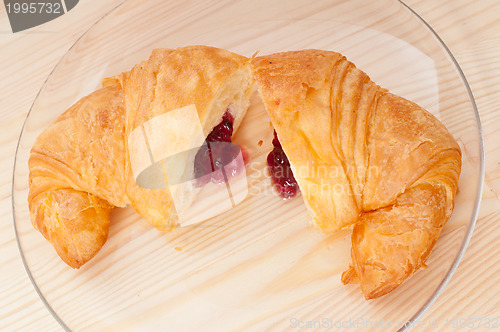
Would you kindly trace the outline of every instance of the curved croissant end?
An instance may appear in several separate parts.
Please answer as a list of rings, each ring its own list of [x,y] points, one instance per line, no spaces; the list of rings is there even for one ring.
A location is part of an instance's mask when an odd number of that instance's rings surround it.
[[[339,53],[316,50],[305,50],[273,54],[253,59],[254,71],[259,89],[282,146],[290,162],[305,202],[313,217],[315,224],[328,234],[354,223],[352,239],[352,265],[342,276],[343,283],[360,282],[362,291],[368,300],[390,292],[424,264],[442,229],[451,214],[461,167],[461,154],[459,146],[443,125],[432,115],[417,105],[378,86],[364,73]]]
[[[46,191],[37,196],[30,203],[30,210],[33,217],[33,226],[43,234],[45,238],[51,242],[60,257],[70,266],[74,268],[79,268],[95,256],[107,240],[110,218],[111,205],[105,201],[91,194],[71,189],[58,189]]]
[[[73,268],[78,268],[97,254],[106,241],[108,233],[110,212],[113,206],[125,206],[128,202],[125,192],[124,112],[120,85],[112,85],[99,90],[83,98],[62,115],[38,137],[31,151],[29,162],[29,173],[30,184],[28,201],[33,226],[43,234],[53,245],[60,257]]]
[[[368,300],[388,293],[423,266],[436,242],[442,229],[452,213],[461,169],[461,152],[459,146],[443,125],[429,113],[417,105],[397,96],[387,93],[379,98],[374,109],[374,116],[368,141],[369,168],[372,170],[367,176],[363,192],[364,210],[353,229],[352,242],[352,254],[353,266],[342,275],[342,283],[350,283],[358,275],[363,293]]]

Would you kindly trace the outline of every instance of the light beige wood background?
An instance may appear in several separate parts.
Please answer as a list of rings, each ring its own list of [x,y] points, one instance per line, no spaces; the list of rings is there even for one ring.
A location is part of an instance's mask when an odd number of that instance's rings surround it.
[[[474,234],[463,260],[451,281],[442,294],[421,320],[428,320],[476,317],[481,318],[500,318],[500,246],[498,246],[500,214],[500,91],[500,0],[406,0],[405,2],[424,18],[435,29],[451,50],[460,64],[472,88],[479,110],[483,126],[486,152],[486,174],[482,205]],[[61,331],[60,327],[40,300],[26,274],[18,250],[13,225],[11,202],[12,171],[16,144],[25,117],[42,84],[59,59],[85,30],[106,12],[116,6],[120,1],[106,0],[81,0],[77,9],[53,21],[28,31],[15,34],[11,33],[4,7],[0,6],[0,169],[3,175],[0,184],[0,331]]]

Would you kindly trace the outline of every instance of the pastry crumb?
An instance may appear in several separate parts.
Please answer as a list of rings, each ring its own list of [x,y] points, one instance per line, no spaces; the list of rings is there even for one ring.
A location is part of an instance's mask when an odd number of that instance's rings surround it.
[[[182,247],[178,247],[178,246],[174,248],[176,251],[182,251],[183,250]]]

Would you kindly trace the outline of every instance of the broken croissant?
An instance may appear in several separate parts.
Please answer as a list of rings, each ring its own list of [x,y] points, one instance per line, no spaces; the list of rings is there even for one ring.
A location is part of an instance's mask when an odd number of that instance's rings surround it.
[[[424,264],[452,211],[461,167],[461,154],[459,146],[443,125],[432,115],[414,103],[392,94],[372,82],[369,77],[338,53],[315,50],[280,53],[249,59],[224,50],[201,46],[192,46],[173,50],[161,49],[154,51],[149,59],[137,65],[129,72],[104,80],[103,88],[81,99],[40,135],[32,149],[29,162],[30,176],[29,206],[33,225],[51,242],[62,259],[70,266],[78,268],[94,256],[107,239],[110,212],[114,206],[132,205],[144,219],[160,230],[168,230],[176,224],[182,211],[187,209],[196,191],[188,184],[178,187],[182,205],[174,204],[172,193],[167,189],[150,189],[137,185],[137,169],[142,170],[141,160],[150,158],[167,145],[175,148],[183,141],[169,121],[160,121],[161,128],[171,127],[163,137],[149,136],[147,149],[139,138],[156,125],[150,120],[164,118],[187,106],[193,106],[200,123],[203,138],[211,136],[221,123],[235,121],[230,126],[236,131],[248,107],[253,87],[252,70],[265,105],[277,134],[276,143],[284,152],[315,224],[327,234],[352,225],[352,265],[341,275],[344,283],[360,282],[366,299],[375,298],[390,292]],[[192,161],[185,164],[191,166],[173,171],[193,173]]]
[[[172,196],[166,184],[164,189],[149,189],[137,185],[133,169],[141,152],[131,139],[135,131],[141,133],[151,120],[187,106],[194,111],[204,140],[222,120],[231,122],[229,136],[237,130],[248,108],[253,85],[249,59],[222,49],[204,46],[192,46],[176,49],[158,49],[153,51],[149,59],[138,64],[130,71],[103,81],[104,87],[83,98],[62,115],[38,137],[31,151],[29,162],[29,195],[28,200],[32,223],[53,245],[60,257],[73,268],[78,268],[94,257],[107,240],[110,212],[114,206],[122,207],[129,204],[149,223],[160,230],[169,230],[178,223],[180,209],[187,209],[196,191],[188,185],[180,186],[183,206],[174,206]],[[175,148],[183,139],[172,131],[154,138],[150,136],[151,150],[155,147],[161,149],[163,143]],[[186,123],[186,127],[175,130],[190,130],[196,123]],[[187,163],[192,166],[181,171],[193,172],[193,163]],[[187,136],[189,141],[195,139],[191,136]]]
[[[278,53],[254,58],[252,65],[257,84],[282,148],[286,155],[307,207],[316,225],[327,234],[354,224],[352,239],[352,265],[342,276],[343,284],[359,282],[366,299],[372,299],[390,292],[424,264],[442,229],[452,212],[461,166],[461,151],[453,137],[435,117],[417,105],[378,86],[363,72],[339,53],[315,50]]]

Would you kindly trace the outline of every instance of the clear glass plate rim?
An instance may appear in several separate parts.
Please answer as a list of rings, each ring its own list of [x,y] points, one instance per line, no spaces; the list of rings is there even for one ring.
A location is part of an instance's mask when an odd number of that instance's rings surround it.
[[[414,10],[402,0],[397,0],[421,21],[429,30],[444,49],[455,67],[467,92],[472,108],[476,122],[479,138],[479,178],[473,210],[472,219],[468,227],[466,235],[458,253],[448,271],[432,296],[410,320],[408,326],[400,329],[399,331],[405,331],[424,314],[437,299],[447,286],[463,257],[470,241],[478,216],[481,202],[484,183],[485,168],[484,161],[484,145],[483,132],[480,117],[474,97],[471,89],[465,75],[456,59],[449,48],[434,29]]]
[[[472,215],[464,240],[450,268],[432,296],[429,298],[419,310],[399,331],[405,331],[425,313],[436,300],[448,284],[461,261],[469,244],[478,216],[481,202],[484,183],[485,168],[484,161],[485,157],[483,133],[480,117],[473,94],[465,75],[457,61],[448,47],[433,28],[414,10],[402,0],[397,0],[402,6],[408,10],[425,25],[443,48],[457,71],[467,93],[477,125],[479,140],[479,167],[478,182]],[[15,219],[14,188],[15,190],[15,175],[18,155],[21,139],[25,130],[26,124],[35,104],[41,92],[55,70],[60,64],[64,58],[64,54],[56,64],[41,86],[26,116],[17,142],[14,159],[12,182],[12,203],[13,221],[17,244],[22,261],[27,274],[37,293],[49,312],[65,331],[71,331],[46,300],[33,277],[24,256]],[[82,38],[100,22],[129,0],[124,0],[106,13],[90,26],[72,45],[65,53],[66,54],[74,48]]]

